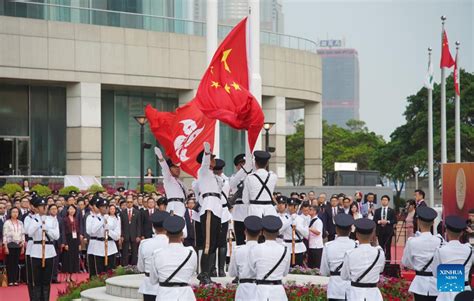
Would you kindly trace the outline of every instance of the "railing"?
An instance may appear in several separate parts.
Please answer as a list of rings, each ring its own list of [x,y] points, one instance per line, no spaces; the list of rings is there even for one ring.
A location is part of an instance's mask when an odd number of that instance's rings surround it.
[[[100,9],[95,8],[74,6],[26,1],[9,1],[3,14],[9,16],[43,19],[53,21],[61,21],[75,23],[99,25],[139,29],[162,32],[171,32],[175,33],[202,36],[206,36],[206,23],[201,21],[197,21],[153,15]],[[317,44],[313,41],[304,38],[272,32],[265,31],[261,31],[261,43],[272,46],[316,52],[317,48]],[[218,36],[221,40],[230,32],[233,26],[223,25],[219,25],[218,30]]]

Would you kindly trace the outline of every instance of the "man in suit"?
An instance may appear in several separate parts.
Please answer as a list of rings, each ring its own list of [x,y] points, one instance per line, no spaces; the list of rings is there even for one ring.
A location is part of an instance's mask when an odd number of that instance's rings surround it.
[[[196,197],[193,196],[189,197],[186,203],[186,210],[184,215],[186,226],[187,232],[187,236],[184,240],[183,244],[185,245],[183,246],[194,246],[195,238],[195,231],[194,220],[192,219],[192,215],[197,213],[193,210],[195,206],[195,198]]]
[[[156,202],[153,197],[149,197],[146,201],[146,207],[140,210],[141,214],[142,222],[142,239],[149,238],[153,237],[153,232],[152,223],[150,218],[152,214],[158,211],[158,209],[156,209]]]
[[[30,208],[30,202],[27,196],[23,196],[21,199],[20,204],[20,211],[19,218],[23,223],[25,219],[27,215],[28,216]]]
[[[343,200],[343,209],[345,214],[351,214],[350,211],[350,207],[352,203],[352,201],[350,197],[346,196],[345,196]]]
[[[336,232],[335,219],[334,219],[336,215],[340,213],[344,213],[344,209],[343,209],[338,206],[339,202],[338,196],[336,195],[331,196],[331,197],[329,206],[326,209],[326,218],[327,216],[326,225],[326,230],[328,233],[328,241],[331,241],[335,239]]]
[[[415,191],[415,195],[414,193],[416,204],[416,208],[421,207],[426,207],[427,205],[425,201],[424,200],[425,196],[425,192],[423,190],[419,189],[418,189],[416,190]]]
[[[140,237],[142,232],[142,221],[140,211],[134,207],[134,200],[132,195],[128,195],[126,199],[126,209],[121,212],[121,231],[122,253],[122,265],[125,266],[129,264],[129,257],[130,253],[129,249],[131,249],[131,264],[136,266],[138,258],[138,245],[141,239]]]
[[[394,232],[393,228],[397,221],[396,220],[395,211],[388,206],[391,198],[387,195],[383,195],[381,199],[381,203],[382,207],[375,210],[374,217],[374,221],[376,224],[376,233],[379,244],[385,252],[386,261],[390,262],[391,258],[391,247],[392,237]]]
[[[373,220],[376,207],[376,197],[374,193],[370,192],[366,195],[366,199],[361,209],[361,213],[365,219],[366,218]]]

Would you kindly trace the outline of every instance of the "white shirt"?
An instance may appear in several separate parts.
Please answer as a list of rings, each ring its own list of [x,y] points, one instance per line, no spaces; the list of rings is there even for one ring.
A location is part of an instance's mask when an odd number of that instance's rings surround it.
[[[348,281],[356,281],[372,264],[376,258],[378,250],[380,250],[380,256],[373,268],[360,281],[360,283],[378,283],[381,274],[385,265],[385,255],[383,251],[380,247],[373,247],[369,244],[360,244],[357,248],[347,251],[344,260],[344,262],[341,273],[341,279]],[[363,300],[383,301],[382,296],[378,287],[366,288],[362,288],[350,286],[347,296],[347,299],[353,301],[365,301]]]
[[[29,239],[26,244],[25,252],[25,256],[29,256],[30,255],[33,244],[33,240],[29,237]],[[26,235],[26,230],[28,226],[28,225],[33,219],[33,217],[34,215],[30,213],[24,220],[24,230]]]
[[[320,234],[318,235],[310,231],[309,232],[308,243],[308,247],[311,249],[319,249],[324,247],[323,240],[323,224],[321,220],[321,219],[316,216],[315,215],[314,221],[310,228],[316,230],[320,232]],[[310,222],[311,223],[312,219]]]
[[[32,237],[34,242],[42,242],[42,232],[44,228],[46,235],[46,241],[51,241],[58,240],[60,235],[59,231],[59,227],[58,223],[56,219],[49,216],[41,216],[37,214],[32,217],[32,218],[25,229],[26,234],[30,237]],[[42,258],[42,243],[33,243],[31,248],[30,257],[35,258]],[[46,244],[45,249],[45,258],[51,258],[57,255],[53,244]]]
[[[216,176],[210,168],[210,154],[204,154],[201,166],[198,171],[198,189],[201,194],[199,199],[201,207],[200,211],[200,215],[203,215],[207,210],[211,210],[213,214],[220,218],[221,218],[222,214],[222,207],[221,198],[214,196],[210,196],[204,197],[204,195],[208,193],[212,193],[221,194],[223,185],[222,178],[218,176]]]
[[[302,242],[303,238],[308,238],[309,234],[309,230],[307,226],[303,217],[294,213],[290,217],[282,227],[280,230],[280,234],[282,234],[286,245],[291,251],[292,243],[292,224],[296,225],[295,241],[302,240],[295,243],[295,253],[302,253],[307,251],[306,247],[303,241]]]
[[[87,216],[86,221],[86,232],[89,236],[89,241],[87,249],[87,253],[93,255],[95,254],[95,248],[97,241],[94,239],[90,239],[91,236],[93,236],[92,233],[91,229],[92,221],[95,219],[96,215],[91,210],[91,213]]]
[[[277,215],[280,219],[282,221],[282,225],[284,225],[289,222],[291,223],[291,221],[289,221],[290,217],[288,213],[284,212],[285,213],[277,213]],[[283,239],[283,235],[281,233],[282,233],[280,228],[280,232],[279,238],[278,236],[276,240],[278,243],[285,244]]]
[[[179,198],[183,200],[182,202],[178,201],[169,201],[167,205],[166,210],[169,212],[173,211],[175,215],[184,216],[185,209],[184,202],[186,199],[186,189],[184,183],[179,179],[171,175],[170,168],[165,160],[159,160],[160,165],[162,168],[163,180],[163,184],[167,199]]]
[[[469,243],[463,244],[457,240],[453,240],[455,241],[450,241],[434,251],[434,258],[431,267],[431,271],[437,271],[438,265],[443,264],[464,264],[468,258],[470,253],[472,253],[472,249]],[[437,301],[453,301],[457,293],[451,292],[438,292]],[[469,261],[465,264],[465,281],[470,281],[470,269],[472,265],[474,260],[474,256],[471,256]],[[471,290],[470,285],[465,286],[465,290]],[[437,273],[432,273],[435,278],[437,277]]]
[[[249,204],[248,215],[255,215],[261,217],[268,215],[272,215],[277,216],[276,211],[273,204],[262,205],[256,204],[250,204],[250,201],[272,201],[272,196],[277,180],[277,176],[273,172],[260,168],[253,173],[246,177],[244,181],[244,187],[242,196],[242,200],[244,204]],[[262,183],[258,180],[257,175],[264,183],[268,176],[270,176],[266,185],[269,190],[269,193],[265,188],[262,192],[259,197],[258,195],[262,188]]]
[[[230,190],[229,179],[224,175],[226,174],[221,174],[220,176],[223,182],[221,202],[222,206],[222,210],[221,223],[225,223],[229,221],[232,217],[227,203],[227,199],[229,198]]]
[[[238,191],[238,187],[241,185],[244,185],[244,181],[248,175],[244,168],[239,169],[236,173],[232,175],[229,181],[231,193],[234,194]],[[243,222],[248,215],[248,204],[240,204],[236,203],[233,208],[232,216],[234,221],[238,221]],[[238,199],[237,198],[237,202],[242,202],[242,198]]]
[[[421,271],[426,264],[432,259],[437,248],[443,245],[443,239],[439,236],[432,235],[430,232],[423,232],[418,236],[409,238],[404,249],[401,265],[416,271]],[[431,276],[418,276],[417,274],[411,283],[409,290],[410,292],[426,296],[436,296],[438,295],[436,279]],[[428,266],[424,272],[432,272],[431,266]]]
[[[95,216],[95,218],[91,219],[90,228],[90,232],[92,237],[105,238],[105,232],[107,228],[108,234],[107,256],[109,256],[118,253],[117,247],[114,241],[119,239],[121,235],[121,226],[117,223],[117,219],[108,217],[110,215],[103,215],[99,214]],[[94,240],[96,241],[92,250],[91,249],[91,254],[102,257],[105,257],[105,241],[101,240]]]
[[[141,241],[139,247],[138,252],[138,256],[137,269],[141,272],[151,273],[150,271],[154,261],[153,255],[155,251],[167,246],[168,244],[168,237],[163,234],[157,234],[151,238]],[[155,295],[160,284],[151,285],[149,277],[145,277],[141,284],[139,288],[139,293],[144,294],[151,295]]]
[[[5,221],[3,225],[3,244],[6,245],[11,242],[17,243],[19,244],[25,240],[25,235],[24,237],[25,232],[24,227],[22,221],[21,221],[17,219],[15,223],[10,219]]]
[[[344,299],[346,293],[350,287],[350,282],[342,280],[341,277],[336,275],[330,276],[331,271],[335,272],[342,263],[343,263],[346,251],[354,249],[357,245],[355,241],[346,236],[347,237],[337,237],[332,241],[326,243],[323,251],[320,270],[321,275],[330,277],[327,290],[327,298]],[[339,273],[342,269],[342,265],[339,271]]]
[[[231,256],[231,260],[229,268],[229,276],[234,277],[238,277],[241,279],[256,279],[256,274],[250,269],[250,261],[249,259],[252,253],[252,247],[256,246],[259,243],[256,241],[247,241],[245,245],[237,246],[234,250],[233,256]],[[240,300],[244,301],[251,300],[256,297],[256,288],[257,288],[255,283],[241,283],[237,288],[235,298],[235,300]]]

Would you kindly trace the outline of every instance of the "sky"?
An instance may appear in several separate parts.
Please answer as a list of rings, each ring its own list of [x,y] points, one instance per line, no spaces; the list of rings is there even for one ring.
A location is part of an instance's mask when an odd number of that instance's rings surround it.
[[[358,51],[360,67],[360,119],[365,121],[370,130],[382,135],[387,139],[394,129],[406,122],[403,114],[408,96],[414,94],[422,87],[427,68],[427,47],[432,46],[436,82],[440,81],[439,65],[441,44],[441,15],[447,15],[446,28],[451,51],[454,58],[455,52],[455,41],[461,41],[459,56],[461,68],[474,73],[474,0],[383,0],[371,1],[349,0],[282,0],[286,34],[304,37],[315,41],[323,39],[344,39],[347,48],[354,48]]]

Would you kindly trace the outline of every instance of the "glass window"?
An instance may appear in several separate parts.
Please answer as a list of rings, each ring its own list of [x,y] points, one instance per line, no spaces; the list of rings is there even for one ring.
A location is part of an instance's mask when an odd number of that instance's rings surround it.
[[[3,85],[0,85],[0,136],[28,136],[28,86]]]
[[[224,169],[224,173],[229,176],[234,172],[233,158],[237,155],[245,152],[245,131],[239,131],[232,128],[223,123],[220,123],[220,158],[226,162],[226,165]]]

